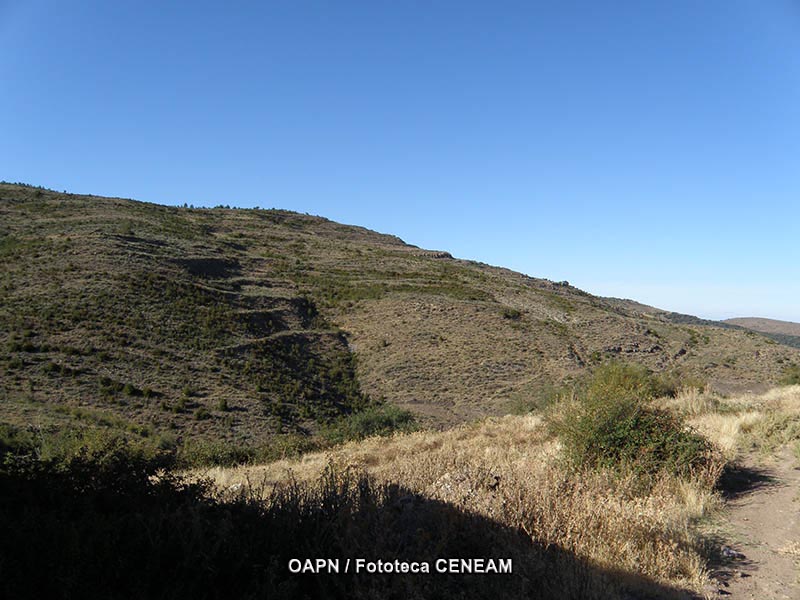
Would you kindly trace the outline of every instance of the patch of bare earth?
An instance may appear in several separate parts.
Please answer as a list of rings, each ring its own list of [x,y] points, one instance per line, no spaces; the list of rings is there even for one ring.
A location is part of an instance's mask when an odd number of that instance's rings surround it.
[[[726,527],[732,541],[730,547],[723,546],[722,552],[728,560],[720,572],[720,596],[745,600],[800,599],[800,583],[798,579],[798,561],[800,557],[800,504],[797,499],[800,488],[800,471],[790,451],[786,449],[767,465],[760,464],[754,457],[745,461],[736,485],[732,488],[727,504],[728,510]]]

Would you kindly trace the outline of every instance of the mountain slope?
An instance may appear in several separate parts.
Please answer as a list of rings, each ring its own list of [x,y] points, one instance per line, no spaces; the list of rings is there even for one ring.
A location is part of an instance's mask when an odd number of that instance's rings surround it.
[[[733,318],[723,322],[759,332],[781,343],[795,347],[800,349],[800,323],[763,318]]]
[[[800,337],[800,323],[763,318],[734,318],[723,321],[729,323],[764,333],[780,334]]]
[[[63,194],[27,186],[1,184],[0,189],[0,342],[3,348],[2,419],[21,424],[113,422],[144,434],[163,432],[236,441],[262,441],[279,432],[312,432],[336,415],[360,409],[371,399],[383,399],[410,409],[436,425],[507,411],[510,404],[534,397],[544,386],[577,376],[598,362],[614,359],[639,362],[653,369],[704,378],[722,390],[766,385],[777,380],[785,364],[798,361],[799,352],[753,332],[702,323],[676,323],[668,316],[592,296],[570,286],[413,247],[395,237],[288,211],[174,208],[119,199]]]

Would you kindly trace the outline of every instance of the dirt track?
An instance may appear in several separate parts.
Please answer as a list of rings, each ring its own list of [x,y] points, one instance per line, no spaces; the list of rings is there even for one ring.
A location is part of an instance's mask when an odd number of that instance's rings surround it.
[[[731,540],[729,549],[723,548],[723,553],[729,555],[729,563],[720,571],[720,597],[745,600],[800,599],[800,586],[798,582],[800,553],[800,471],[797,467],[798,461],[787,448],[773,461],[760,465],[754,460],[746,461],[728,500],[727,527]]]

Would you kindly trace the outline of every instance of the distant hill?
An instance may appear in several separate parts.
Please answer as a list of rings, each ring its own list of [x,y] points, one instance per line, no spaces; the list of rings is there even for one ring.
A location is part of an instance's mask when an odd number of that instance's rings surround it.
[[[786,363],[800,362],[800,351],[750,330],[665,312],[632,302],[595,297],[564,282],[554,282],[412,246],[398,238],[317,217],[280,210],[201,209],[170,207],[114,198],[66,194],[24,185],[0,184],[0,420],[35,426],[64,423],[107,424],[139,433],[253,442],[284,433],[312,433],[329,420],[380,399],[415,412],[424,421],[440,426],[506,411],[514,404],[531,400],[549,385],[576,378],[602,361],[634,361],[657,371],[701,378],[721,390],[748,389],[777,382]]]
[[[729,319],[723,322],[766,334],[773,339],[785,344],[800,348],[800,323],[763,318],[748,318],[737,318]]]
[[[725,320],[724,322],[761,332],[787,335],[800,337],[800,323],[764,318],[734,318]]]

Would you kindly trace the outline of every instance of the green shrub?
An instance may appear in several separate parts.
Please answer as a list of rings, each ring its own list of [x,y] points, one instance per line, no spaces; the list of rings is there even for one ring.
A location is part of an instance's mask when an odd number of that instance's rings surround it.
[[[700,377],[672,372],[673,373],[663,373],[651,376],[652,381],[651,387],[654,397],[676,397],[682,389],[693,388],[702,391],[707,387],[707,382]]]
[[[511,320],[519,320],[522,316],[522,312],[516,309],[508,307],[504,307],[501,311],[501,315],[505,318]]]
[[[7,423],[0,423],[0,463],[2,462],[2,458],[6,453],[25,454],[33,452],[35,445],[35,439],[32,432]]]
[[[620,398],[647,400],[660,396],[664,388],[663,384],[642,365],[613,362],[603,365],[595,370],[586,387],[586,393],[590,396],[614,396]]]
[[[289,457],[295,457],[305,453],[320,450],[326,446],[319,440],[305,435],[297,434],[286,434],[284,435],[276,436],[267,444],[254,448],[253,453],[253,462],[258,463],[270,462],[276,460]]]
[[[130,396],[139,396],[142,392],[132,384],[126,383],[123,387],[122,391],[125,395]]]
[[[230,466],[252,463],[255,455],[253,447],[220,441],[196,441],[186,440],[178,447],[177,456],[178,464],[183,467],[192,467],[208,465]]]
[[[327,427],[322,432],[323,437],[332,444],[340,443],[350,440],[358,440],[373,436],[381,436],[390,435],[396,432],[408,432],[416,429],[416,423],[412,414],[408,411],[389,405],[369,407],[361,411],[340,419]]]
[[[669,412],[651,407],[648,401],[657,396],[658,390],[649,376],[637,367],[611,365],[597,372],[587,388],[561,400],[546,417],[550,430],[560,438],[567,458],[574,466],[593,468],[630,468],[643,474],[654,474],[660,470],[685,475],[708,462],[712,448],[704,438],[687,430],[679,417]]]

